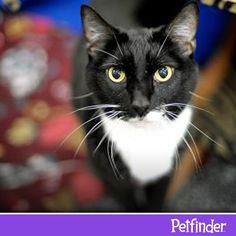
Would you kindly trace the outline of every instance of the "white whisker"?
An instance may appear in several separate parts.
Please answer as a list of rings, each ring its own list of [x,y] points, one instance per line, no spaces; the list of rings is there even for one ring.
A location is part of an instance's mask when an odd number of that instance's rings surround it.
[[[177,171],[180,165],[181,165],[181,161],[178,149],[177,145],[176,147],[175,155],[176,159],[176,169]]]
[[[118,172],[119,174],[119,172],[114,161],[114,156],[112,156],[113,154],[113,142],[110,140],[108,140],[107,149],[108,159],[112,168],[113,172],[114,173],[116,178],[119,179]],[[109,144],[111,144],[110,147],[110,151],[109,148]]]
[[[202,164],[201,161],[201,159],[199,151],[196,143],[193,137],[188,129],[186,131],[190,137],[191,140],[193,144],[196,151],[196,152],[200,165]],[[177,118],[177,115],[172,112],[168,111],[166,111],[167,113],[175,119]]]
[[[194,161],[196,165],[196,169],[199,169],[199,165],[195,155],[191,147],[187,141],[183,136],[182,138],[184,142],[187,146],[189,149]]]
[[[199,128],[197,126],[190,122],[190,125],[200,132],[201,133],[210,140],[217,145],[222,148],[224,147],[218,143],[204,132]]]
[[[95,154],[105,139],[109,134],[109,132],[106,132],[101,139],[97,146],[93,152],[93,156]]]
[[[182,138],[185,144],[186,144],[190,151],[194,161],[196,165],[196,168],[199,169],[199,164],[193,151],[187,140],[186,140],[184,136],[182,136]],[[186,132],[189,134],[192,139],[193,143],[195,144],[195,148],[199,156],[198,155],[200,161],[200,156],[195,142],[192,136],[188,130]],[[167,111],[167,112],[171,117],[175,119],[177,118],[176,114],[175,114],[171,112]]]
[[[93,152],[93,156],[95,154],[105,139],[108,135],[109,135],[110,131],[107,131],[103,136],[97,146]],[[119,120],[123,118],[125,116],[120,117],[118,118]]]
[[[76,157],[82,145],[86,139],[90,134],[94,132],[102,126],[104,122],[102,119],[101,121],[100,121],[92,127],[82,140],[79,145],[77,149],[76,150],[75,155],[74,153],[74,158]],[[115,112],[108,116],[106,117],[112,118],[116,116],[122,112],[120,111],[116,111],[118,112]]]
[[[119,60],[119,58],[112,54],[108,52],[101,49],[95,48],[93,49],[96,51],[98,51],[106,54],[116,59],[117,60]]]
[[[100,114],[96,116],[83,123],[77,127],[65,137],[58,147],[56,151],[58,151],[65,143],[73,134],[85,125],[90,122],[102,116],[102,114]],[[115,111],[109,111],[104,114],[108,114],[113,112]],[[97,112],[98,111],[94,112],[97,113]]]
[[[189,124],[197,130],[211,141],[220,147],[223,148],[223,146],[218,143],[208,135],[195,125],[191,122]],[[166,112],[170,115],[175,115],[175,118],[176,116],[177,115],[172,112],[166,110]]]
[[[111,166],[113,172],[117,180],[118,178],[118,177],[113,165],[112,160],[111,162],[110,152],[110,148],[109,150],[110,144],[111,141],[109,139],[107,142],[107,154],[108,160]]]
[[[168,107],[175,106],[180,108],[181,110],[181,106],[186,106],[196,109],[203,111],[212,115],[213,115],[215,114],[207,110],[194,105],[182,103],[171,103],[169,104],[162,105],[162,107]]]
[[[79,96],[73,97],[70,99],[80,99],[88,97],[93,95],[93,92],[92,92]]]
[[[160,47],[157,54],[157,58],[159,56],[168,38],[171,32],[172,32],[173,26],[169,29],[169,30],[164,40],[163,41],[163,42]]]
[[[113,31],[113,35],[117,44],[117,45],[122,56],[124,55],[121,49],[120,44],[119,44],[116,36],[114,32]]]
[[[103,66],[102,67],[111,66],[114,65],[112,66],[117,66],[119,64],[115,63],[106,63],[101,65]]]
[[[212,100],[209,99],[201,96],[191,91],[189,91],[189,93],[197,98],[198,98],[205,101],[211,102]]]
[[[201,158],[197,145],[194,139],[189,130],[186,131],[190,137],[191,140],[193,144],[197,154],[198,160],[200,164],[201,165],[202,165]]]
[[[68,113],[67,115],[70,115],[80,111],[83,111],[92,110],[106,108],[116,108],[120,107],[119,105],[107,104],[100,104],[96,105],[91,105],[80,108],[77,109],[73,111]]]

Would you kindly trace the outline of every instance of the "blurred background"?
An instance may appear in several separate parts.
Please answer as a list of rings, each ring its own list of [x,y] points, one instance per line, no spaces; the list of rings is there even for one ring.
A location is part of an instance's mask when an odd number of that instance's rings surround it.
[[[37,211],[55,212],[62,211],[79,211],[98,204],[105,210],[109,200],[106,196],[106,189],[102,184],[92,173],[86,163],[86,147],[82,146],[75,158],[76,149],[83,139],[83,130],[72,131],[79,126],[79,119],[73,114],[72,99],[70,88],[71,71],[73,58],[77,42],[82,36],[80,13],[80,4],[90,4],[110,22],[112,22],[114,14],[119,15],[121,19],[120,23],[123,27],[136,26],[154,27],[158,25],[167,23],[176,14],[186,1],[182,0],[169,1],[139,0],[96,0],[92,1],[70,0],[0,0],[0,211],[28,212]],[[201,76],[194,100],[195,106],[206,107],[209,101],[217,92],[226,79],[235,80],[236,70],[235,58],[236,34],[235,20],[236,4],[229,1],[206,1],[199,2],[200,12],[199,28],[197,36],[197,47],[195,58],[200,66]],[[190,153],[186,152],[181,168],[177,171],[169,190],[167,198],[173,196],[185,179],[196,170]],[[122,14],[130,14],[136,20],[127,24],[122,21]],[[199,147],[203,164],[209,156]]]

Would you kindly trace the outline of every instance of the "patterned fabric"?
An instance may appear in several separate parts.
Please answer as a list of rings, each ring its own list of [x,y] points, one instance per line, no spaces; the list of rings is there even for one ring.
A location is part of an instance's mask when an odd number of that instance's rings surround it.
[[[18,16],[5,18],[1,15],[0,22],[0,132],[0,211],[74,211],[84,206],[92,204],[104,194],[104,186],[87,170],[84,145],[75,157],[76,150],[83,137],[83,132],[79,130],[72,132],[80,123],[71,112],[71,98],[69,85],[70,71],[70,60],[75,40],[69,33],[55,29],[51,22],[39,17]]]

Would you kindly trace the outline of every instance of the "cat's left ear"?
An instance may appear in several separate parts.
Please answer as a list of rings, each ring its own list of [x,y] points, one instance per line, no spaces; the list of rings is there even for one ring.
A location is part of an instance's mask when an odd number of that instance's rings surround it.
[[[194,51],[196,47],[196,35],[198,23],[198,19],[199,11],[198,6],[196,2],[191,2],[185,6],[175,18],[168,26],[166,29],[166,34],[174,41],[179,44],[179,45],[182,50],[183,55],[188,56],[190,56]]]
[[[101,49],[104,45],[106,41],[107,40],[111,38],[113,34],[113,27],[108,24],[95,10],[90,7],[86,5],[82,5],[81,8],[81,15],[84,33],[85,35],[89,55],[93,55],[96,50],[97,49]]]

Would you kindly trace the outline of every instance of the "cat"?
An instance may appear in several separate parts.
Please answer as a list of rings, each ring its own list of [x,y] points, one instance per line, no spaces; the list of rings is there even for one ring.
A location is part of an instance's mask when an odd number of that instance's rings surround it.
[[[75,60],[75,69],[72,86],[73,96],[79,98],[74,100],[75,110],[84,124],[89,155],[94,171],[102,179],[111,195],[122,205],[124,211],[161,211],[163,197],[165,193],[179,147],[182,143],[193,113],[191,106],[191,93],[195,88],[198,77],[198,67],[193,57],[196,44],[195,39],[198,22],[198,3],[192,2],[186,5],[169,24],[153,28],[132,28],[128,30],[109,25],[93,8],[85,5],[81,6],[81,15],[85,39],[80,45],[86,44],[88,61],[79,59]],[[78,69],[85,73],[77,73]]]

